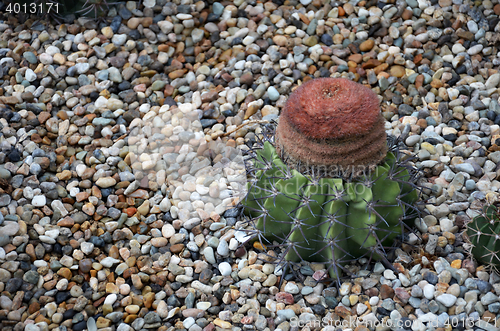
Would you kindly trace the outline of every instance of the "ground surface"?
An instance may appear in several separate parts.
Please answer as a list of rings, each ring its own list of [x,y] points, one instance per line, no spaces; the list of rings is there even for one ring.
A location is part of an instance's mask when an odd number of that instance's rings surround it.
[[[460,321],[465,321],[465,329],[494,330],[500,307],[500,277],[472,261],[463,234],[464,226],[486,201],[497,202],[500,125],[499,86],[499,1],[433,0],[324,2],[315,0],[262,2],[237,0],[233,2],[144,0],[141,4],[128,2],[110,10],[110,19],[100,23],[85,19],[54,25],[17,15],[4,15],[0,25],[0,127],[0,214],[0,326],[2,330],[198,330],[229,329],[260,330],[335,329],[326,324],[361,319],[372,329],[389,330],[389,324],[402,323],[413,331],[449,330]],[[204,144],[222,137],[222,141],[209,146],[234,161],[241,146],[252,143],[260,132],[259,123],[277,118],[293,88],[314,77],[345,77],[371,87],[379,96],[388,134],[398,135],[410,124],[406,143],[418,158],[416,165],[424,172],[427,188],[424,218],[416,223],[420,239],[411,235],[408,240],[418,249],[398,250],[397,275],[380,264],[352,266],[360,277],[344,280],[340,288],[316,282],[312,268],[303,266],[304,284],[289,280],[279,287],[280,271],[263,259],[265,252],[238,244],[243,237],[236,229],[242,226],[237,209],[225,207],[233,202],[226,176],[238,174],[238,161],[229,174],[221,172]],[[351,329],[365,330],[367,326],[355,325]]]

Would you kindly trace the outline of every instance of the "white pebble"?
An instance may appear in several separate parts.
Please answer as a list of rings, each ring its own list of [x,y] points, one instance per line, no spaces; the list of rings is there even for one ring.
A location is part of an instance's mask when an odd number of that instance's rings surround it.
[[[220,263],[218,268],[221,273],[222,276],[229,276],[231,273],[232,269],[230,264],[226,262],[221,262],[223,263]]]
[[[32,205],[36,207],[41,207],[45,205],[46,203],[46,199],[44,195],[37,195],[33,197],[32,201]]]
[[[297,294],[299,293],[299,289],[297,285],[293,283],[290,282],[285,285],[284,291],[291,294]]]
[[[94,244],[89,242],[82,242],[80,247],[83,253],[87,255],[91,253],[92,252],[94,248]]]
[[[455,303],[457,301],[457,297],[451,294],[442,294],[436,298],[437,301],[441,303],[446,307],[452,307]]]
[[[37,76],[34,72],[33,70],[28,68],[25,73],[25,79],[29,81],[30,82],[34,82],[32,81],[36,80]]]
[[[432,300],[434,297],[435,288],[434,285],[430,284],[426,284],[424,287],[423,291],[424,295],[427,299]]]
[[[113,293],[114,294],[109,294],[104,301],[104,304],[108,304],[111,305],[115,303],[117,299],[117,295]]]

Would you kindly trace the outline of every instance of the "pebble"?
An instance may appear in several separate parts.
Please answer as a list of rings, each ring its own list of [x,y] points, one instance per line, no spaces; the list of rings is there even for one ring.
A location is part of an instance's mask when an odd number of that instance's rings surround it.
[[[221,262],[223,263],[219,264],[219,270],[222,276],[229,276],[231,273],[231,268],[230,264],[226,262]]]
[[[33,197],[32,202],[33,206],[37,207],[41,207],[45,206],[46,202],[46,200],[45,196],[42,195],[38,195]]]
[[[436,300],[441,303],[446,307],[450,307],[454,305],[457,300],[458,299],[454,296],[450,294],[441,294],[441,295],[436,297]]]

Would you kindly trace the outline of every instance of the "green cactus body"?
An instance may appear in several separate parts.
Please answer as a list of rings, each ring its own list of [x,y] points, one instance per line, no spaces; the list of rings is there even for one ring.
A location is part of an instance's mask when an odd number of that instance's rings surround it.
[[[402,234],[402,221],[411,205],[417,201],[417,194],[406,194],[404,185],[410,176],[406,168],[400,166],[393,153],[388,153],[386,160],[367,176],[350,181],[340,178],[315,178],[310,175],[304,175],[293,169],[289,171],[277,154],[272,144],[266,140],[262,149],[257,150],[254,165],[256,170],[254,183],[248,186],[248,194],[243,204],[247,206],[247,214],[256,220],[255,227],[268,242],[279,241],[288,246],[285,260],[293,262],[304,260],[330,263],[329,270],[331,278],[338,278],[342,265],[364,256],[379,260],[384,245],[391,244],[396,236]]]
[[[473,245],[472,252],[475,258],[482,263],[496,268],[500,267],[500,217],[498,208],[492,205],[484,206],[483,212],[472,220],[467,226],[467,234],[470,240]]]

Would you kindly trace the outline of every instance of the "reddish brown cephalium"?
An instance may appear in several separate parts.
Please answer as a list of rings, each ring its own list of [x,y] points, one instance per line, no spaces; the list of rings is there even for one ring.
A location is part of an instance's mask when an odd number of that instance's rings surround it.
[[[302,85],[291,94],[281,114],[276,132],[276,149],[285,159],[288,164],[297,168],[302,171],[318,166],[337,169],[342,168],[345,174],[350,175],[348,168],[353,167],[357,169],[372,168],[378,164],[386,155],[386,137],[383,118],[380,111],[378,98],[372,90],[362,85],[346,79],[338,78],[322,78],[312,80]]]

